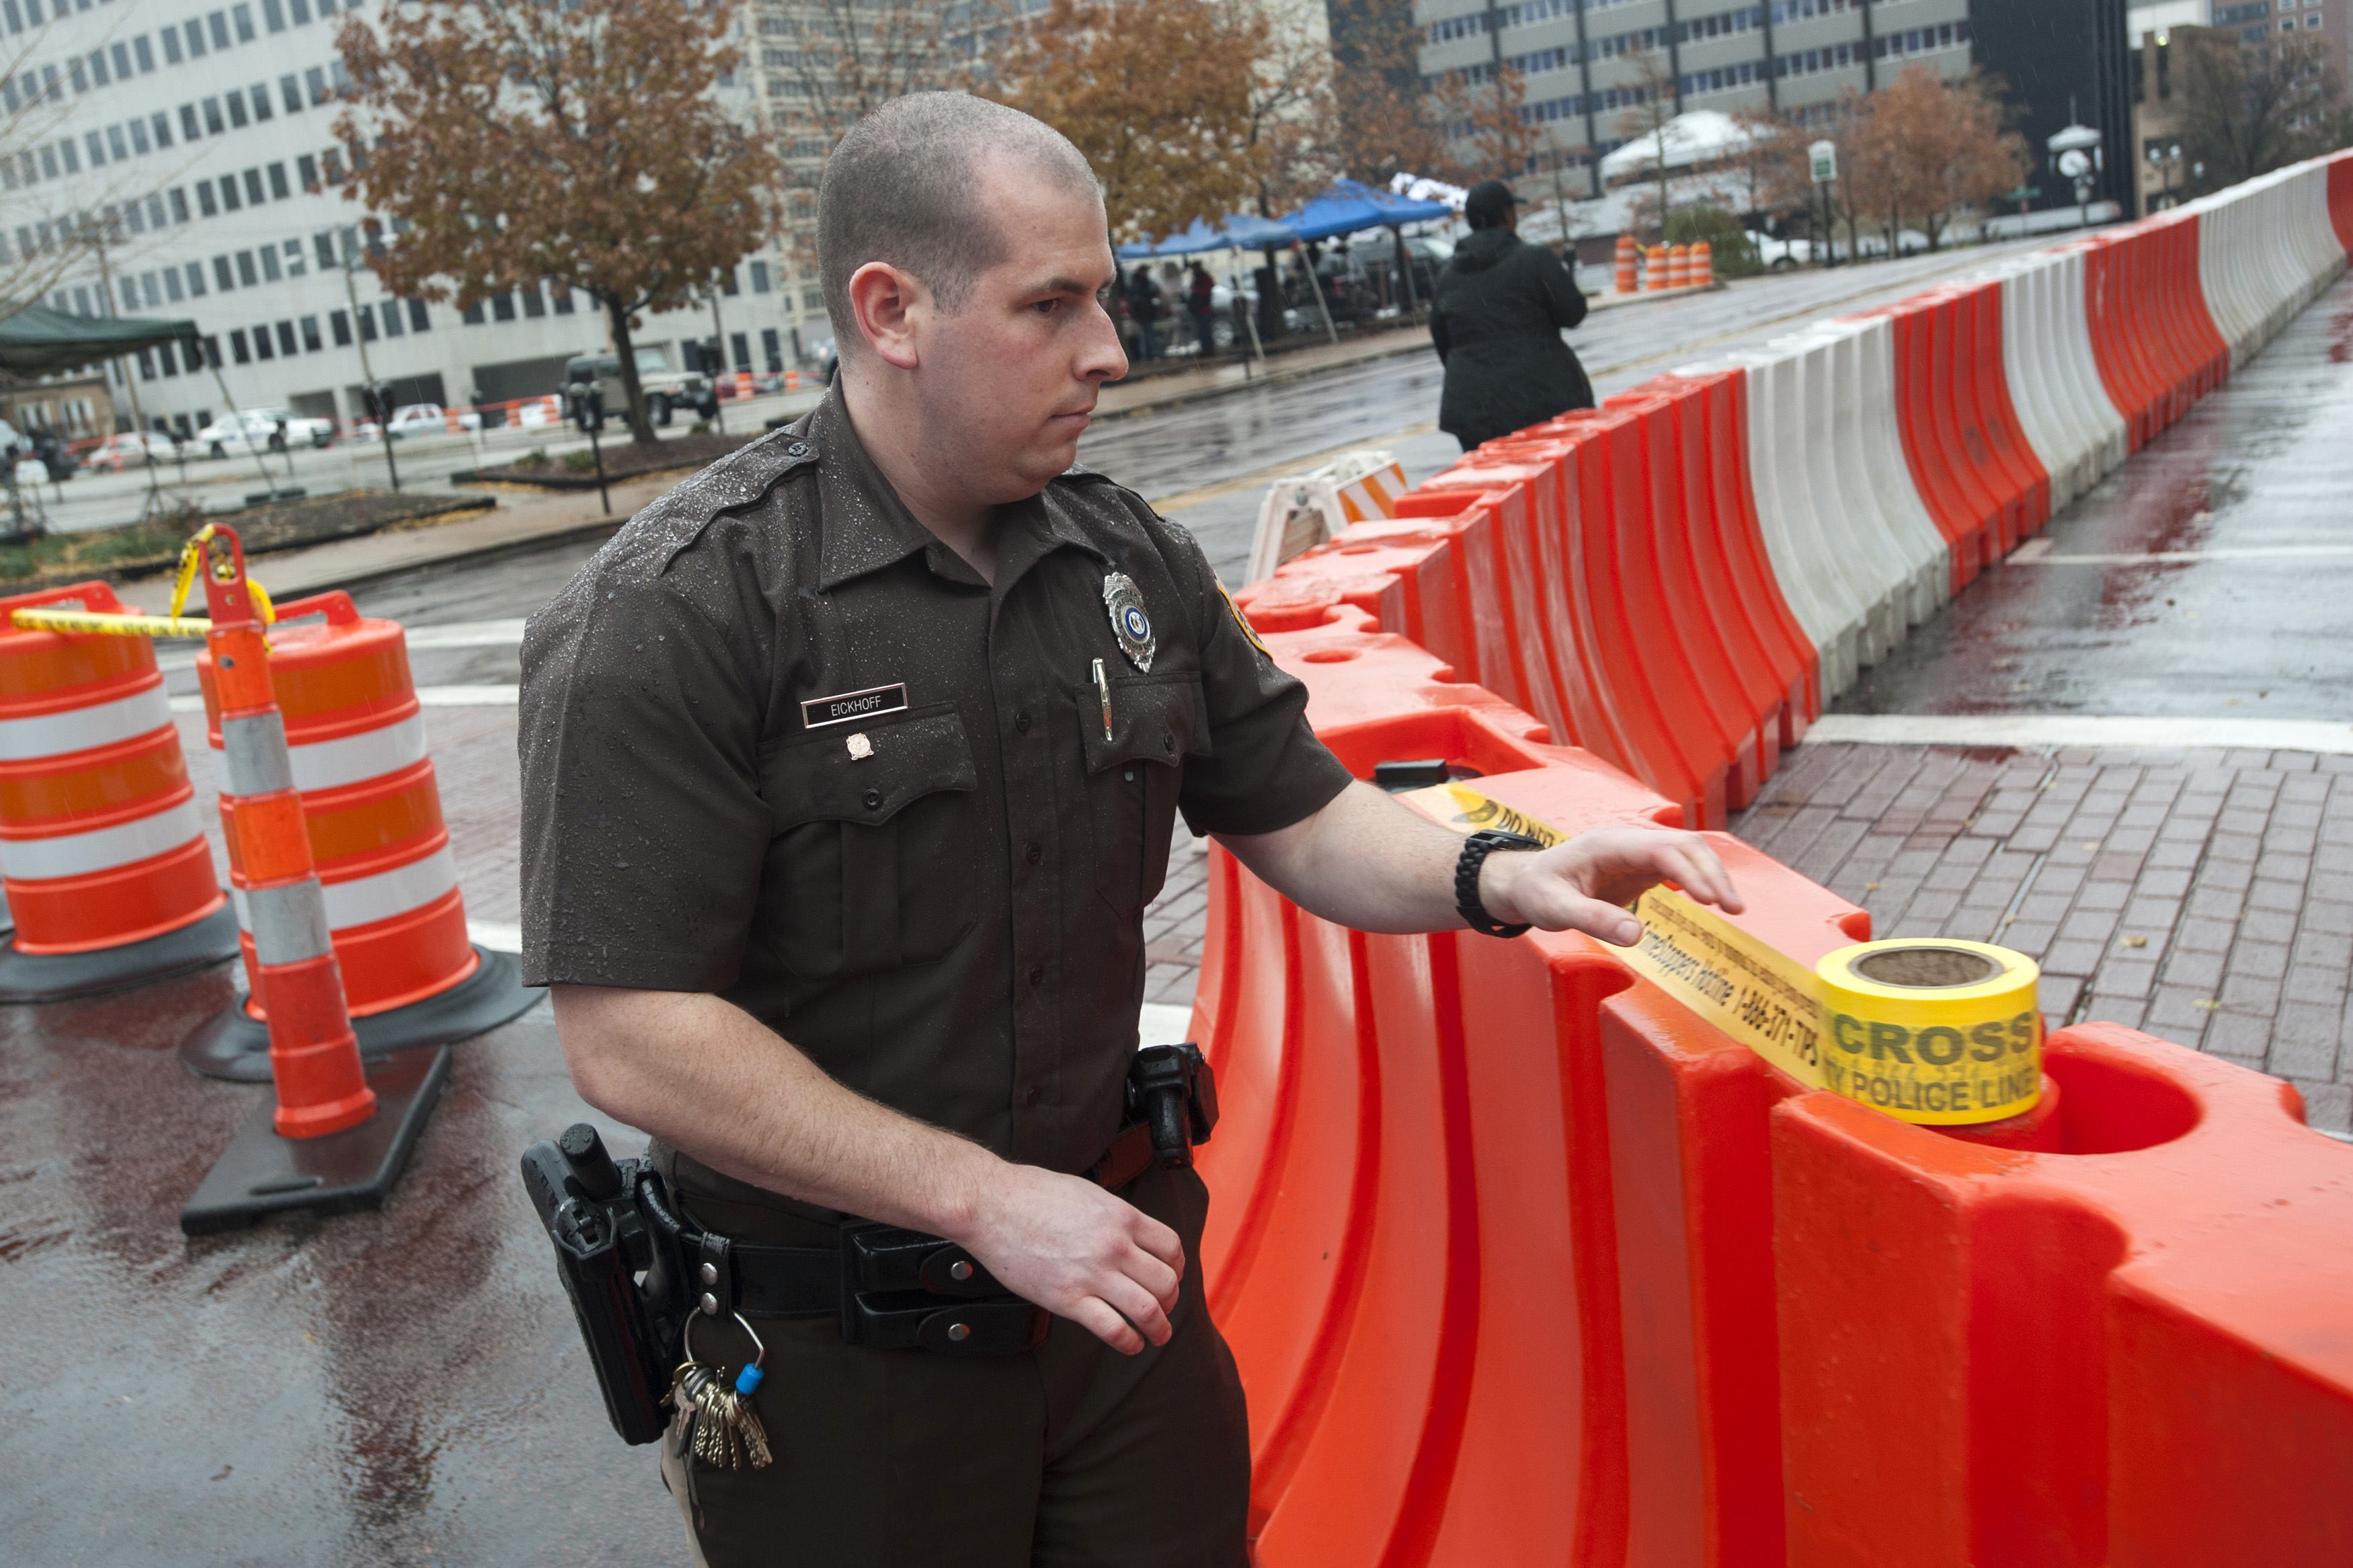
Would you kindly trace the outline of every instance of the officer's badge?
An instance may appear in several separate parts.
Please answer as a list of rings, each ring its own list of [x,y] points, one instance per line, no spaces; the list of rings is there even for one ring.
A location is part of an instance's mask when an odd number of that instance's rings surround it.
[[[1141,593],[1134,582],[1124,574],[1114,572],[1106,575],[1103,586],[1103,600],[1114,636],[1123,653],[1139,672],[1149,673],[1157,646]]]

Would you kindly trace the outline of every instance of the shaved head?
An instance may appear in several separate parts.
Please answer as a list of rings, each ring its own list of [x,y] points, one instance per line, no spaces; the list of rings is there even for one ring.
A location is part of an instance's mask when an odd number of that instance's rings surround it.
[[[914,275],[948,312],[963,307],[978,275],[1011,254],[1007,232],[980,198],[980,165],[999,161],[1043,174],[1057,185],[1099,202],[1102,190],[1083,155],[1059,132],[1018,110],[960,92],[922,92],[893,100],[857,122],[836,147],[824,171],[818,199],[818,250],[825,301],[840,351],[863,346],[849,301],[849,282],[860,267],[878,260]]]

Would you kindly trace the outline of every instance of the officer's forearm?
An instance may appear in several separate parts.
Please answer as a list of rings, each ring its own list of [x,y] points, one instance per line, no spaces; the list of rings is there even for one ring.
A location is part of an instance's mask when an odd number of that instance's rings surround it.
[[[839,1084],[786,1040],[733,1004],[710,994],[559,984],[552,990],[559,1036],[575,1088],[591,1106],[656,1136],[723,1174],[813,1204],[937,1235],[958,1236],[970,1227],[987,1184],[1000,1177],[1005,1164],[981,1145],[896,1112]]]
[[[1463,843],[1461,837],[1395,801],[1369,784],[1356,781],[1315,814],[1287,828],[1259,836],[1219,835],[1218,840],[1267,883],[1311,912],[1336,923],[1365,931],[1401,933],[1458,929],[1463,923],[1456,909],[1452,876]]]

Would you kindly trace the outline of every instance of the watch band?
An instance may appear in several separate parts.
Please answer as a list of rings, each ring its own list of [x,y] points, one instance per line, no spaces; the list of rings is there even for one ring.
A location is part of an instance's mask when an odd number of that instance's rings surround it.
[[[1527,836],[1486,828],[1471,834],[1464,842],[1454,873],[1458,911],[1471,930],[1499,938],[1515,938],[1531,929],[1527,923],[1506,925],[1497,923],[1485,909],[1479,894],[1480,875],[1487,856],[1496,851],[1536,850],[1545,847],[1540,841]]]

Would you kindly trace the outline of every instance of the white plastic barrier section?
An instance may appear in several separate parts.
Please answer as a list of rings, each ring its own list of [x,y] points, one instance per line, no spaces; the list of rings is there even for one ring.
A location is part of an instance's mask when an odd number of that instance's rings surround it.
[[[2099,384],[2082,301],[2082,257],[2038,254],[2012,260],[1990,272],[2001,285],[2005,377],[2021,430],[2050,480],[2053,514],[2092,486],[2126,454],[2126,427]]]
[[[1851,337],[1859,369],[1860,387],[1855,406],[1841,413],[1841,426],[1853,437],[1875,525],[1886,533],[1911,569],[1911,595],[1907,613],[1912,626],[1922,624],[1951,596],[1950,550],[1913,481],[1903,448],[1895,405],[1894,322],[1885,315],[1842,320],[1838,325]]]
[[[1281,563],[1325,541],[1349,523],[1394,517],[1396,505],[1408,488],[1401,466],[1387,449],[1365,449],[1347,453],[1303,475],[1275,481],[1264,498],[1257,522],[1246,581],[1254,583],[1270,578]]]
[[[1809,436],[1798,355],[1770,349],[1735,353],[1689,368],[1684,374],[1699,374],[1733,367],[1745,372],[1749,472],[1762,536],[1777,581],[1817,655],[1820,696],[1825,701],[1852,685],[1860,668],[1884,651],[1884,624],[1874,639],[1867,584],[1859,580],[1824,525],[1823,512],[1813,502],[1804,445]]]
[[[1919,508],[1926,538],[1909,532],[1905,514],[1883,506],[1873,477],[1873,465],[1863,434],[1873,380],[1864,334],[1875,325],[1883,342],[1886,374],[1881,382],[1893,398],[1893,323],[1883,318],[1821,321],[1787,342],[1800,353],[1800,375],[1809,401],[1810,424],[1821,431],[1810,468],[1817,497],[1841,528],[1847,562],[1863,576],[1876,623],[1883,621],[1889,633],[1864,661],[1874,662],[1930,616],[1949,592],[1949,554],[1924,507]],[[1906,473],[1905,489],[1918,501]]]

